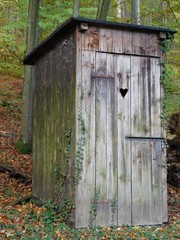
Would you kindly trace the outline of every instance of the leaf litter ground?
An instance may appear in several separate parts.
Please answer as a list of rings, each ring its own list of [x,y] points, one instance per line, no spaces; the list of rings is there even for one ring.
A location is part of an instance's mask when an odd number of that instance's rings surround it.
[[[8,171],[1,171],[0,167],[0,239],[4,240],[5,239],[139,239],[143,240],[148,239],[180,239],[180,201],[180,191],[176,188],[169,185],[168,188],[168,201],[169,223],[161,226],[145,227],[140,227],[136,226],[132,227],[127,226],[116,228],[118,227],[107,228],[109,227],[78,230],[68,227],[65,222],[65,214],[55,212],[55,206],[49,203],[42,207],[38,207],[30,201],[12,205],[12,201],[31,194],[32,190],[32,186],[30,182],[28,184],[21,181],[21,179],[12,177]],[[0,78],[0,166],[4,166],[7,168],[11,168],[18,172],[22,173],[30,179],[32,179],[32,155],[28,154],[20,154],[15,146],[20,137],[21,127],[21,115],[22,89],[23,80],[5,75],[1,75]]]

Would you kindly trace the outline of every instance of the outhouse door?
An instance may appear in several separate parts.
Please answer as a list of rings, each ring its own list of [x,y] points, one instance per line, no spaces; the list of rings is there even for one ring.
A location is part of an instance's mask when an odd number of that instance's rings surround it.
[[[82,178],[79,187],[79,212],[81,212],[78,221],[80,225],[88,226],[89,224],[104,226],[129,224],[128,225],[162,224],[166,210],[165,197],[165,190],[163,187],[163,178],[165,178],[163,162],[163,146],[164,142],[160,119],[160,100],[161,96],[160,79],[160,67],[158,58],[121,55],[96,52],[84,52],[82,59],[82,87],[85,93],[83,107],[84,111],[87,139],[87,145],[85,149]],[[93,206],[96,206],[96,214],[91,216]]]

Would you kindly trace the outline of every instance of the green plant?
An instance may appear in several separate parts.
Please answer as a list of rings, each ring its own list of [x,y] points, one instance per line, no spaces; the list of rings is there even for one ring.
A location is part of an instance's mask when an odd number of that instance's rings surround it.
[[[32,144],[32,140],[30,143],[26,144],[25,145],[22,139],[23,138],[20,138],[18,142],[17,142],[15,146],[16,148],[19,152],[19,153],[24,154],[31,154],[32,152],[32,147],[33,149]]]
[[[114,225],[114,218],[117,208],[118,199],[116,195],[112,200],[111,206],[112,216],[112,225]]]
[[[85,124],[84,120],[82,116],[82,102],[84,97],[84,93],[82,88],[81,90],[80,103],[79,109],[78,122],[79,122],[80,134],[81,135],[77,142],[76,160],[75,169],[75,182],[76,186],[78,184],[80,179],[81,179],[81,173],[83,169],[84,152],[84,148],[86,144],[86,139],[85,132],[86,134]]]
[[[74,205],[73,202],[73,200],[67,197],[65,199],[64,197],[63,203],[61,205],[59,209],[59,211],[62,217],[62,221],[65,222],[67,222],[69,219],[71,215],[72,210]]]
[[[164,91],[164,95],[161,99],[162,103],[162,107],[161,118],[162,119],[164,123],[166,123],[167,117],[167,107],[170,94],[168,86],[169,81],[170,82],[172,82],[172,67],[167,64],[167,53],[170,51],[171,43],[173,39],[173,35],[169,34],[168,35],[167,39],[160,41],[161,48],[164,56],[163,55],[163,60],[159,63],[162,65],[162,69],[161,80],[163,87]]]
[[[90,216],[89,217],[89,227],[91,228],[93,227],[93,223],[96,217],[97,213],[97,206],[100,194],[100,188],[98,188],[97,190],[96,188],[95,196],[92,202],[91,208],[89,212]]]
[[[66,161],[68,162],[71,156],[70,153],[71,155],[71,130],[72,132],[71,128],[68,128],[65,134],[66,134],[66,145],[67,143],[66,152]]]

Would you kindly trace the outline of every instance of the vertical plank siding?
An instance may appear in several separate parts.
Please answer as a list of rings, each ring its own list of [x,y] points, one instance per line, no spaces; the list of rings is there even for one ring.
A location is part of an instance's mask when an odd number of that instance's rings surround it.
[[[66,195],[69,195],[72,187],[71,183],[67,183],[68,168],[68,164],[65,160],[67,157],[67,140],[66,133],[70,128],[72,132],[71,139],[75,141],[75,83],[75,63],[73,62],[75,55],[73,39],[73,35],[63,41],[44,57],[39,60],[36,67],[38,69],[36,78],[35,107],[34,124],[35,128],[34,135],[34,152],[33,161],[35,170],[33,174],[33,195],[44,202],[49,199],[59,201]],[[71,169],[75,163],[71,161]],[[72,151],[73,159],[75,154]]]
[[[95,62],[95,52],[82,52],[82,65],[81,78],[77,80],[82,84],[78,87],[80,88],[79,93],[77,97],[78,107],[77,111],[79,112],[81,102],[82,101],[83,110],[82,108],[83,115],[83,119],[85,123],[86,146],[83,150],[83,170],[81,173],[81,179],[77,187],[76,202],[76,211],[75,215],[76,219],[76,227],[87,227],[89,224],[89,212],[94,198],[95,192],[95,89],[94,85],[95,83],[91,80],[92,70],[94,66]],[[77,122],[79,130],[77,133],[77,142],[81,135],[81,130],[79,127],[78,114],[77,117]],[[84,98],[81,100],[81,96],[82,92],[83,91]]]
[[[93,136],[95,151],[91,173],[86,179],[85,175],[80,183],[80,195],[78,203],[84,202],[82,195],[82,190],[86,185],[87,191],[87,195],[89,195],[88,188],[89,184],[87,179],[90,177],[94,185],[93,191],[100,189],[99,198],[97,202],[97,210],[94,225],[108,226],[112,225],[112,217],[111,204],[115,196],[117,196],[117,209],[115,212],[115,224],[120,225],[126,224],[131,225],[157,224],[162,223],[162,214],[157,214],[157,211],[161,211],[162,205],[162,168],[159,167],[162,160],[161,140],[148,140],[148,138],[161,138],[160,103],[160,71],[159,58],[160,54],[157,35],[153,34],[139,33],[127,31],[121,31],[102,29],[90,29],[82,35],[82,56],[85,56],[87,60],[83,57],[82,64],[82,74],[81,83],[85,90],[85,98],[88,103],[87,97],[90,92],[92,97],[88,100],[94,104],[95,110],[90,112],[89,118],[95,121],[92,126]],[[88,218],[83,216],[88,216],[93,200],[91,196],[91,201],[86,206],[81,213],[83,226],[87,225]],[[85,153],[85,159],[83,170],[86,176],[87,156]],[[127,90],[126,96],[121,96],[120,89]],[[94,89],[94,94],[89,90],[88,81]],[[87,119],[87,110],[84,104],[84,118]],[[86,121],[86,129],[91,129],[90,122]],[[131,139],[131,137],[141,138],[145,139],[140,141]],[[96,56],[94,60],[94,49],[96,52]],[[118,53],[122,55],[115,55],[112,53]],[[111,75],[112,79],[107,78]],[[130,140],[126,139],[128,136]]]
[[[130,155],[129,157],[130,151],[130,147],[129,142],[125,141],[125,137],[130,135],[130,94],[131,67],[130,56],[117,56],[116,61],[117,77],[116,82],[117,80],[118,100],[117,98],[118,110],[117,114],[118,136],[118,225],[131,224],[131,168]],[[127,89],[128,91],[124,97],[120,93],[120,89]]]
[[[104,28],[90,27],[87,31],[82,34],[83,33],[79,33],[82,35],[82,50],[91,50],[110,53],[126,54],[131,55],[137,55],[157,57],[161,57],[161,52],[160,47],[158,44],[158,34],[154,33],[143,33],[134,31],[122,30],[110,29]]]
[[[71,221],[76,228],[84,228],[89,226],[134,225],[143,225],[160,224],[167,220],[166,189],[166,175],[164,165],[165,152],[163,151],[164,133],[160,119],[162,87],[160,83],[160,62],[161,54],[158,42],[158,34],[132,31],[128,30],[119,30],[89,26],[87,31],[79,31],[78,27],[70,34],[65,35],[54,48],[36,62],[36,83],[34,116],[33,195],[44,202],[50,199],[62,203],[65,197],[74,198],[75,206],[71,216]],[[93,216],[91,216],[93,204],[97,205]],[[70,145],[67,140],[67,133],[70,133]],[[82,142],[82,137],[84,142],[80,149],[79,146]],[[80,160],[77,151],[81,152]]]

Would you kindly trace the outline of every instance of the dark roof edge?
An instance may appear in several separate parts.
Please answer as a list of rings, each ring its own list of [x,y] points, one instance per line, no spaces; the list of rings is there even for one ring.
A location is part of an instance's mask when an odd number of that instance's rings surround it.
[[[165,28],[152,27],[148,26],[131,24],[105,21],[96,20],[81,18],[73,17],[71,18],[70,18],[65,22],[61,25],[50,35],[42,42],[29,53],[23,60],[23,64],[28,65],[33,65],[36,59],[44,55],[44,53],[51,49],[54,44],[56,44],[57,40],[60,38],[59,33],[65,33],[64,31],[71,27],[75,26],[81,22],[85,23],[89,23],[93,25],[104,27],[108,27],[115,28],[132,30],[140,30],[146,32],[164,32],[172,34],[176,33],[177,31]],[[50,44],[49,44],[51,41],[51,47]]]

